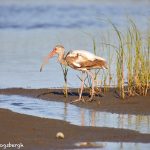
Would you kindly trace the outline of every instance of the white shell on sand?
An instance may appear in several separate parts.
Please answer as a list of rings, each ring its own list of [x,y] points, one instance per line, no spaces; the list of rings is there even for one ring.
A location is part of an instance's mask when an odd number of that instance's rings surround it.
[[[56,135],[56,138],[60,139],[64,139],[64,134],[62,132],[58,132]]]

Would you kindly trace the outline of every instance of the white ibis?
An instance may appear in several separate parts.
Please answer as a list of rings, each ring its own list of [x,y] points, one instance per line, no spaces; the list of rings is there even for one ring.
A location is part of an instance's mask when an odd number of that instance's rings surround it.
[[[65,48],[61,45],[56,45],[55,47],[48,55],[45,59],[40,69],[41,72],[43,67],[47,62],[48,64],[48,60],[54,56],[56,54],[58,54],[58,60],[61,64],[66,65],[76,70],[82,71],[82,77],[81,90],[79,95],[79,99],[72,101],[74,102],[81,101],[82,99],[82,94],[84,86],[85,76],[84,74],[86,73],[91,77],[92,81],[92,92],[91,96],[89,100],[91,101],[93,99],[94,93],[94,76],[90,70],[93,69],[107,69],[107,64],[105,59],[101,57],[95,55],[87,51],[83,50],[79,50],[69,51],[65,56]]]

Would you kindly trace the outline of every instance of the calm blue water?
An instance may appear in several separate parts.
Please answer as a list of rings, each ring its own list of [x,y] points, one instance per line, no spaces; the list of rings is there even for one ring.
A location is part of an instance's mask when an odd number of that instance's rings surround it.
[[[128,149],[137,150],[149,150],[150,146],[150,144],[148,143],[144,144],[146,143],[137,143],[122,142],[81,142],[74,144],[80,148],[80,149],[85,147],[86,150],[86,146],[85,144],[87,143],[87,145],[91,145],[91,148],[88,148],[88,150],[100,150],[98,149],[103,150],[130,150]],[[77,150],[76,148],[75,150]]]
[[[107,35],[107,31],[110,31],[109,38],[114,40],[114,33],[111,34],[112,28],[106,20],[107,17],[111,19],[119,28],[124,29],[127,25],[127,16],[134,18],[137,24],[140,29],[146,29],[149,24],[150,9],[150,5],[149,1],[145,2],[141,1],[142,2],[129,1],[124,3],[111,1],[110,2],[86,0],[82,2],[78,1],[69,1],[65,0],[61,3],[58,1],[49,1],[43,0],[33,1],[20,1],[14,0],[12,1],[7,0],[3,1],[0,1],[0,88],[15,87],[33,88],[56,87],[63,87],[64,83],[61,69],[55,58],[51,60],[42,73],[38,72],[44,56],[58,43],[63,44],[66,50],[79,49],[84,49],[90,51],[93,49],[93,44],[90,35],[95,38],[97,46],[97,54],[107,59],[108,55],[101,43],[103,40],[103,35]],[[71,69],[70,68],[68,76],[68,85],[71,87],[78,87],[81,81],[77,78],[78,72]],[[115,74],[115,69],[113,66],[111,72]],[[115,53],[113,49],[111,53]]]
[[[31,3],[30,5],[21,5],[10,4],[4,5],[0,3],[0,29],[37,29],[41,28],[48,29],[73,29],[78,28],[76,29],[89,28],[104,28],[108,27],[109,24],[103,21],[104,18],[107,17],[111,19],[116,25],[121,26],[125,26],[126,22],[126,16],[131,15],[135,20],[139,20],[140,19],[139,25],[143,26],[144,23],[146,23],[146,17],[150,17],[150,10],[149,5],[145,4],[135,4],[137,3],[125,5],[111,4],[96,3],[96,4],[88,3],[88,2],[83,4],[82,3],[77,5],[69,3],[70,4],[57,4],[59,3],[53,4],[55,3],[49,4],[39,4],[41,5]]]

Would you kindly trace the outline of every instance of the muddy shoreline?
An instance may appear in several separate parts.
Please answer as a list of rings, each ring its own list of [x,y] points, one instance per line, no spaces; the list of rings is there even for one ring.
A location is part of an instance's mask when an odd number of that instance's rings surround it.
[[[15,143],[22,143],[24,147],[22,149],[26,149],[30,150],[37,149],[45,149],[43,150],[52,149],[72,149],[77,148],[74,143],[81,142],[92,142],[96,141],[119,142],[123,142],[146,143],[150,143],[150,134],[143,133],[143,134],[133,130],[113,128],[101,127],[86,127],[73,125],[66,122],[54,119],[48,119],[36,117],[20,114],[4,109],[0,109],[0,136],[0,144]],[[96,96],[95,101],[91,102],[83,103],[75,103],[74,105],[81,107],[88,108],[96,110],[116,113],[135,114],[140,114],[144,115],[150,114],[150,92],[146,97],[140,96],[131,97],[123,100],[116,96],[114,89],[112,89],[102,96]],[[72,89],[67,99],[64,97],[62,89],[33,89],[13,88],[8,89],[0,89],[0,94],[11,95],[18,95],[36,98],[45,99],[43,100],[53,101],[70,102],[78,97],[78,93],[76,89]],[[66,137],[62,140],[56,139],[56,133],[60,131],[63,132]],[[84,92],[84,98],[88,100],[88,94]],[[90,145],[85,147],[90,149]]]
[[[120,99],[116,93],[116,89],[115,88],[111,88],[110,91],[103,94],[99,96],[95,96],[94,101],[90,102],[83,103],[83,102],[74,103],[74,105],[85,108],[92,109],[100,111],[104,111],[113,113],[130,114],[134,114],[139,115],[137,114],[144,115],[149,115],[150,113],[150,92],[149,90],[147,96],[138,96],[128,97],[124,100]],[[44,99],[42,100],[54,101],[58,101],[70,103],[73,99],[74,100],[78,98],[78,90],[76,89],[70,89],[68,98],[65,98],[62,89],[32,89],[14,88],[11,88],[7,89],[0,89],[0,94],[13,95],[18,95],[30,97]],[[84,92],[83,95],[85,100],[89,98],[89,97],[88,93]]]
[[[22,143],[24,147],[21,149],[26,149],[30,150],[37,149],[45,149],[43,150],[52,149],[70,149],[77,148],[74,144],[77,142],[84,142],[103,141],[124,142],[133,142],[138,143],[136,142],[145,143],[150,143],[150,134],[143,134],[135,131],[124,129],[120,129],[101,127],[83,127],[69,124],[69,123],[63,121],[52,119],[47,119],[25,115],[20,114],[12,112],[8,110],[2,109],[0,109],[0,135],[4,135],[0,137],[0,143],[4,144],[5,143]],[[66,138],[62,139],[56,139],[56,133],[60,131],[63,132]]]

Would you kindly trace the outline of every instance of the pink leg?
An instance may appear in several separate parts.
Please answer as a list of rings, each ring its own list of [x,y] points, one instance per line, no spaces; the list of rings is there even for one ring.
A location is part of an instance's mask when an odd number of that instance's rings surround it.
[[[82,71],[82,79],[81,88],[79,96],[79,100],[81,100],[84,87],[85,75],[84,71],[83,73]]]
[[[92,93],[90,98],[89,101],[92,101],[93,99],[93,98],[95,91],[94,89],[95,85],[94,76],[89,70],[85,71],[91,76],[92,82]]]
[[[82,99],[82,94],[84,87],[85,76],[85,72],[82,72],[82,79],[80,92],[79,97],[80,98],[71,102],[71,103],[81,101]]]

